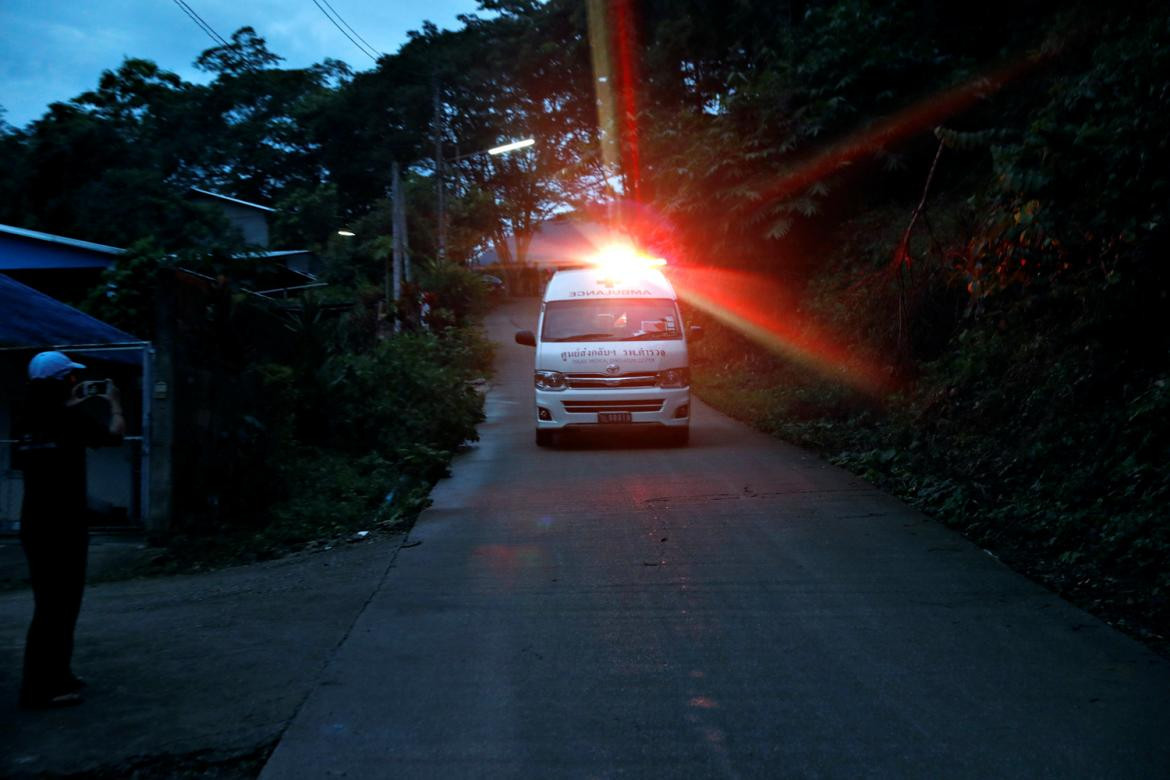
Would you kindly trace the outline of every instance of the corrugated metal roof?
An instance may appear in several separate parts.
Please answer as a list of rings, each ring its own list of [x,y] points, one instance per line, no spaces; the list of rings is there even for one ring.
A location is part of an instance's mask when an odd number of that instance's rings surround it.
[[[142,340],[14,280],[0,273],[0,348],[23,348],[36,349],[90,347],[105,347],[143,344]]]
[[[302,249],[298,250],[282,250],[264,251],[255,253],[255,255],[267,258],[277,258],[305,254],[313,254],[313,250]]]
[[[205,196],[242,206],[271,213],[275,213],[275,209],[257,204],[245,201],[228,196],[194,187],[191,187],[189,191]]]
[[[101,255],[120,255],[126,250],[107,246],[103,243],[96,243],[89,241],[80,241],[62,236],[49,233],[40,233],[35,230],[29,230],[8,225],[0,225],[0,234],[13,236],[30,241],[38,241],[56,246],[67,247]],[[4,262],[1,257],[0,262]]]

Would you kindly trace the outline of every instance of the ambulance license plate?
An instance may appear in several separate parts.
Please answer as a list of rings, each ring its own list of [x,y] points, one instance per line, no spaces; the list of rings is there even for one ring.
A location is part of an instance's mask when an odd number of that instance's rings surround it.
[[[598,412],[598,423],[632,423],[632,416],[630,412]]]

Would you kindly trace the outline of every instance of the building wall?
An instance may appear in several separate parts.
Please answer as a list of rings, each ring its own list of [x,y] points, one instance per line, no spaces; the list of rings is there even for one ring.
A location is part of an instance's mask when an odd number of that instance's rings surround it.
[[[284,258],[285,266],[291,270],[310,276],[316,276],[320,271],[320,262],[315,253],[309,251],[306,251],[288,255]]]
[[[130,442],[119,447],[88,450],[87,455],[88,507],[92,514],[94,524],[104,526],[139,526],[133,484],[133,455]],[[19,531],[23,487],[23,473],[11,468],[11,446],[6,444],[0,454],[0,533]]]
[[[227,217],[242,233],[245,241],[250,245],[267,248],[269,243],[269,238],[267,214],[254,209],[226,202],[217,202]]]

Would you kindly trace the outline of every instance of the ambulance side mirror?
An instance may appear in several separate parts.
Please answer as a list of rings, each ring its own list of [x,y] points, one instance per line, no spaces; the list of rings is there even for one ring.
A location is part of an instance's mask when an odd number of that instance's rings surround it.
[[[516,343],[522,345],[536,347],[535,335],[530,331],[524,330],[516,332],[514,338]]]
[[[702,337],[704,332],[702,326],[696,325],[691,325],[689,328],[688,340],[692,342],[699,341]]]

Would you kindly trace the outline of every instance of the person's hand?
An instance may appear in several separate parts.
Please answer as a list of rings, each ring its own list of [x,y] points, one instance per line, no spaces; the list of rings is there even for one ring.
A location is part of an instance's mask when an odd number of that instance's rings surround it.
[[[120,406],[121,400],[121,395],[119,390],[112,380],[107,379],[107,391],[103,396],[110,401],[111,405]]]
[[[112,435],[119,436],[124,435],[126,428],[126,424],[122,410],[121,403],[121,395],[119,390],[112,380],[107,379],[107,391],[103,396],[109,401],[111,414],[110,418],[109,431]]]

